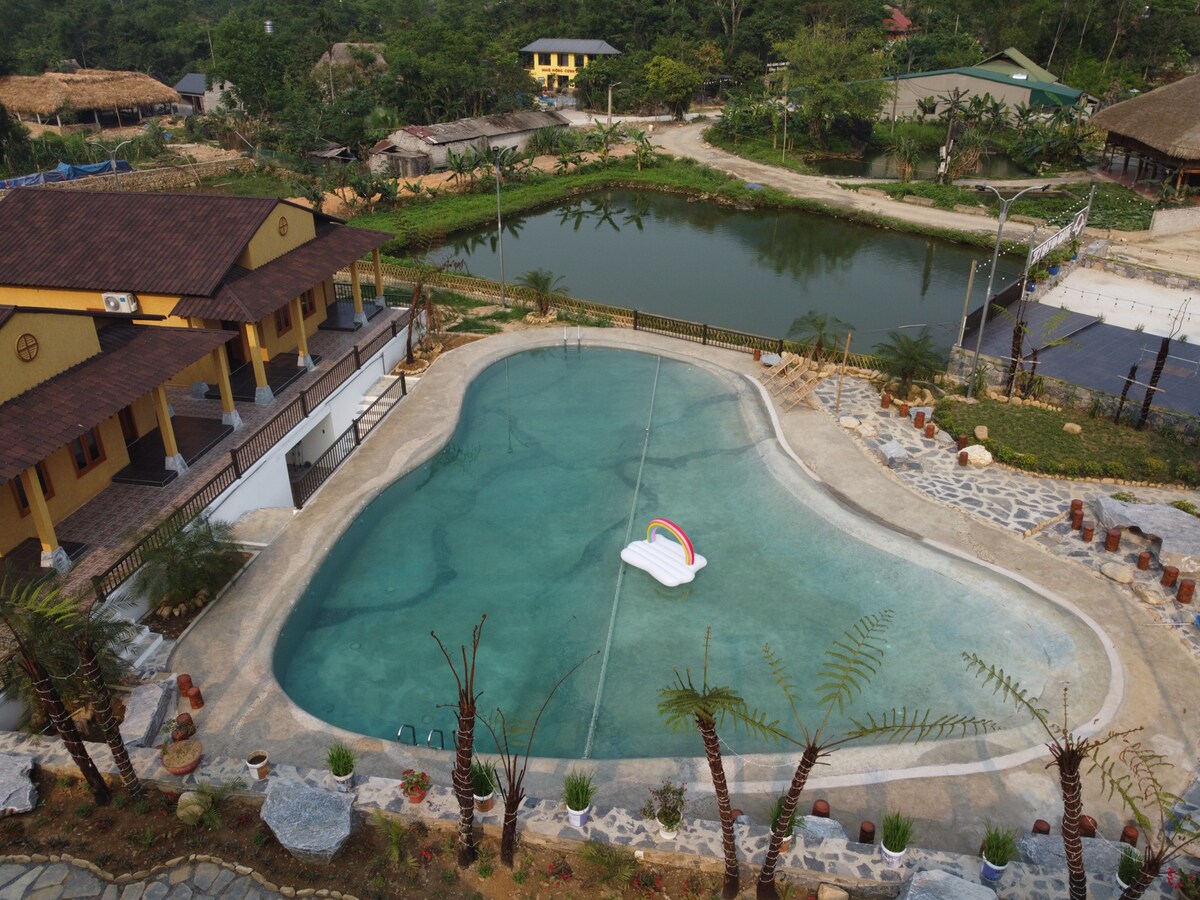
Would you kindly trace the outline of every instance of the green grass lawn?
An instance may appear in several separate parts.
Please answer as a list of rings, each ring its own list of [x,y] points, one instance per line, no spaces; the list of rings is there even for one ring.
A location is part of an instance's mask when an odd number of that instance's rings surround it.
[[[213,176],[202,179],[200,187],[192,187],[193,192],[209,194],[226,194],[275,197],[282,198],[298,196],[299,192],[294,182],[299,176],[283,169],[257,169],[249,171],[236,171]]]
[[[714,146],[748,160],[789,170],[802,174],[811,175],[819,174],[805,160],[814,152],[807,147],[791,148],[785,158],[780,146],[774,145],[771,137],[762,135],[745,136],[734,141],[715,128],[708,128],[704,135],[706,141]]]
[[[1088,224],[1093,227],[1133,231],[1148,230],[1155,203],[1123,186],[1110,183],[1098,183]],[[1086,205],[1090,186],[1089,182],[1074,182],[1055,186],[1044,195],[1034,192],[1023,197],[1010,207],[1010,215],[1032,216],[1046,220],[1051,226],[1061,227]],[[932,199],[936,207],[949,209],[958,204],[975,206],[983,201],[996,216],[996,198],[989,192],[983,193],[971,188],[922,182],[882,182],[863,184],[846,183],[841,186],[850,189],[867,187],[879,190],[898,200],[908,195]]]
[[[940,427],[952,434],[973,435],[976,425],[987,425],[989,436],[984,444],[998,461],[1023,469],[1070,477],[1085,476],[1159,482],[1179,482],[1191,485],[1200,484],[1200,450],[1182,440],[1169,428],[1138,431],[1128,426],[1115,424],[1109,419],[1091,417],[1079,410],[1055,411],[982,399],[976,405],[945,399],[938,404],[935,417]],[[1072,435],[1062,431],[1066,422],[1076,422],[1083,428],[1082,435]]]

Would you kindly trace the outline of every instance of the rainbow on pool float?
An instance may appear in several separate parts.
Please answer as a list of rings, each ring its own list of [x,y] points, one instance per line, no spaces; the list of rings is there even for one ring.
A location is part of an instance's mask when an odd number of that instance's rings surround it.
[[[645,541],[634,541],[621,551],[621,559],[628,564],[645,571],[661,583],[671,587],[690,582],[694,579],[695,573],[706,566],[707,560],[696,552],[690,538],[676,523],[664,518],[655,518],[648,524]],[[666,539],[667,533],[676,540]]]

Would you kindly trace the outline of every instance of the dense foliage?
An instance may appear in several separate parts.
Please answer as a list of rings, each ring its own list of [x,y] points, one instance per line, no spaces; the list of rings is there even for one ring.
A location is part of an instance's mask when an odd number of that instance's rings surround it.
[[[73,59],[85,67],[144,70],[169,83],[194,70],[230,80],[250,119],[232,130],[256,144],[298,152],[325,138],[360,148],[401,124],[432,122],[529,106],[538,90],[517,52],[532,40],[547,37],[603,39],[622,53],[593,63],[578,81],[580,100],[593,108],[606,105],[610,86],[616,111],[657,108],[681,113],[691,99],[759,85],[767,62],[792,60],[789,90],[809,112],[807,124],[857,118],[876,98],[839,87],[841,81],[976,62],[985,54],[1014,45],[1072,85],[1100,95],[1178,74],[1200,50],[1200,17],[1192,0],[1161,0],[1150,6],[1119,0],[1111,4],[1016,0],[997,16],[994,4],[980,0],[901,4],[915,26],[910,40],[887,43],[881,4],[865,0],[510,0],[484,4],[463,0],[5,0],[5,40],[0,48],[0,73],[36,73]],[[337,42],[375,43],[379,50],[359,48],[334,72],[315,63]]]

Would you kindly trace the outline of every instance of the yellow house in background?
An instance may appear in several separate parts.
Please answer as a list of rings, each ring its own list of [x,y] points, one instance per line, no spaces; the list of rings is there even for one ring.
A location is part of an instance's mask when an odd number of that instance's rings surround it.
[[[620,52],[603,40],[542,38],[520,49],[526,70],[547,90],[560,90],[570,87],[577,73],[598,57],[620,55]]]

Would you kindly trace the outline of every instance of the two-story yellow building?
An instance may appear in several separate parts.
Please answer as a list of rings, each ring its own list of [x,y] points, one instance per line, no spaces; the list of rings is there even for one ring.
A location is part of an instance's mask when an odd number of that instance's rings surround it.
[[[32,537],[41,543],[42,565],[67,566],[53,526],[133,467],[132,483],[162,485],[189,467],[176,432],[188,427],[199,451],[241,424],[235,402],[273,403],[275,391],[316,365],[307,342],[320,326],[354,330],[384,305],[378,249],[391,234],[358,229],[304,207],[271,198],[159,193],[119,193],[27,188],[10,191],[0,201],[0,557]],[[193,396],[220,400],[220,419],[173,420],[165,389],[166,384],[190,387]],[[374,255],[376,305],[363,304],[357,268],[350,264],[370,252]],[[336,301],[333,274],[350,266],[353,306]]]
[[[548,90],[560,90],[570,87],[576,75],[591,62],[599,57],[620,55],[620,52],[603,40],[542,38],[520,49],[525,67],[536,80]]]

